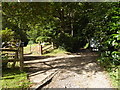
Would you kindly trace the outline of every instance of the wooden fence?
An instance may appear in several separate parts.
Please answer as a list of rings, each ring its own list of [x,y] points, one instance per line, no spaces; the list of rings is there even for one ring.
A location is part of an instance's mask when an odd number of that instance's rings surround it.
[[[6,56],[8,57],[12,57],[13,58],[9,58],[1,61],[4,63],[7,62],[13,62],[12,67],[14,68],[17,60],[18,61],[20,62],[20,71],[23,71],[24,62],[23,57],[23,47],[18,47],[20,48],[0,48],[0,50],[2,53],[1,57],[2,55],[2,57]],[[10,52],[12,53],[9,53]]]

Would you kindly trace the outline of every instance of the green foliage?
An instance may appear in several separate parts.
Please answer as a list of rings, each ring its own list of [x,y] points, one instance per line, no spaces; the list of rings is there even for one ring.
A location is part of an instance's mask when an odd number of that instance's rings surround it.
[[[28,36],[27,36],[29,40],[33,41],[35,44],[35,41],[38,36],[38,30],[36,29],[31,28],[31,30],[26,32]]]
[[[27,42],[28,41],[27,37],[28,39],[34,42],[42,42],[46,41],[53,42],[56,47],[61,47],[66,50],[72,52],[76,52],[79,48],[83,48],[86,44],[87,43],[89,43],[91,38],[93,37],[100,42],[101,47],[100,48],[100,52],[101,58],[100,56],[99,60],[103,66],[107,67],[118,66],[120,65],[120,14],[120,10],[119,6],[120,2],[99,3],[95,3],[83,2],[85,3],[79,2],[75,2],[73,3],[69,2],[65,2],[53,3],[55,2],[45,3],[40,2],[34,3],[17,3],[13,2],[9,3],[8,2],[4,2],[3,4],[2,2],[3,10],[3,30],[7,27],[9,27],[15,33],[15,37],[22,40],[23,41]],[[3,41],[6,37],[2,37],[4,38]]]
[[[100,42],[103,48],[100,49],[106,50],[110,49],[112,47],[116,48],[116,49],[120,47],[118,46],[119,40],[119,33],[116,32],[119,30],[119,11],[118,4],[120,3],[91,3],[85,2],[87,3],[77,2],[73,3],[67,2],[61,3],[55,3],[50,3],[3,3],[3,21],[6,21],[3,23],[3,27],[6,27],[6,26],[5,22],[9,23],[7,27],[12,25],[11,29],[16,32],[16,37],[26,41],[28,41],[24,39],[26,38],[26,34],[25,32],[27,28],[27,33],[29,40],[33,40],[31,41],[36,42],[42,41],[41,42],[45,41],[54,42],[54,44],[58,47],[60,46],[64,48],[69,51],[76,51],[80,48],[84,47],[84,45],[90,41],[91,37],[96,37]]]
[[[120,64],[120,25],[119,21],[120,23],[120,15],[119,17],[120,12],[119,3],[120,5],[119,1],[118,3],[111,3],[111,4],[113,7],[109,9],[106,13],[106,17],[105,17],[104,21],[108,21],[106,22],[104,22],[104,26],[103,27],[101,23],[101,25],[100,28],[101,26],[98,36],[101,39],[99,39],[101,42],[102,47],[101,47],[100,51],[101,50],[100,54],[101,52],[101,55],[99,59],[98,59],[100,62],[102,66],[104,66],[109,73],[112,79],[113,83],[114,86],[117,87],[118,87],[117,84],[119,83],[118,72]]]
[[[74,51],[84,46],[84,43],[89,43],[90,38],[93,37],[99,36],[98,39],[104,39],[104,35],[106,35],[104,32],[108,31],[108,34],[112,32],[110,31],[113,29],[117,28],[117,25],[114,21],[115,26],[111,28],[111,30],[109,30],[105,27],[109,26],[110,22],[108,23],[107,24],[105,23],[109,21],[107,20],[115,21],[110,19],[119,19],[119,17],[118,16],[114,16],[111,18],[112,14],[111,12],[115,13],[113,14],[120,14],[112,8],[115,8],[117,11],[116,3],[85,3],[77,2],[73,3],[67,2],[63,2],[65,3],[22,3],[24,4],[18,3],[3,3],[3,21],[6,21],[11,23],[20,28],[22,30],[18,30],[15,32],[20,31],[24,32],[23,31],[22,29],[28,29],[29,27],[29,31],[27,31],[28,36],[29,40],[36,42],[36,39],[39,41],[37,38],[38,38],[44,41],[46,37],[50,37],[51,38],[50,42],[53,41],[55,46],[59,47],[60,46],[66,48],[66,50],[68,50],[73,51],[74,47],[76,47]],[[67,39],[65,40],[61,40],[61,38],[63,39]],[[80,45],[79,43],[76,42],[80,42]],[[83,45],[81,44],[82,42],[83,44]],[[4,27],[4,22],[3,25]],[[22,35],[25,36],[27,35]],[[72,44],[74,45],[69,45]],[[27,14],[26,12],[27,10]]]
[[[2,41],[9,41],[13,39],[14,35],[14,33],[11,29],[5,28],[5,30],[2,30]]]
[[[28,44],[31,45],[35,42],[32,41],[29,41]]]
[[[117,22],[120,22],[119,15],[119,13],[118,15],[120,9],[119,6],[116,5],[120,4],[118,3],[114,3],[116,4],[112,4],[117,6],[112,8],[111,8],[109,12],[106,13],[109,13],[108,17],[109,19],[107,23],[106,21],[106,31],[105,31],[101,28],[102,29],[101,32],[103,32],[107,35],[103,36],[100,36],[104,39],[101,43],[103,48],[101,49],[105,51],[101,53],[101,62],[105,64],[106,67],[110,65],[110,66],[113,65],[120,65],[120,53],[119,48],[120,50],[120,43],[119,45],[120,41],[120,30],[119,32],[120,26],[119,28],[120,24]]]
[[[49,41],[50,39],[50,37],[44,36],[39,36],[38,38],[37,36],[36,42],[40,43]]]
[[[108,71],[111,78],[112,84],[115,88],[119,87],[119,80],[120,82],[119,78],[120,80],[119,75],[119,69],[120,67],[116,67],[118,68],[114,68],[111,70],[106,70]]]

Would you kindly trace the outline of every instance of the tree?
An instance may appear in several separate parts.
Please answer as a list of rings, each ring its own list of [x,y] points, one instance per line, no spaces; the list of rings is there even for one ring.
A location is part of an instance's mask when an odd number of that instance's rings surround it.
[[[14,3],[10,2],[12,3],[3,3],[3,21],[5,20],[3,27],[4,28],[9,27],[16,32],[22,33],[22,32],[26,33],[27,30],[28,37],[29,39],[34,41],[35,42],[38,37],[44,38],[49,37],[54,44],[55,45],[58,47],[61,46],[64,48],[65,48],[70,51],[75,51],[79,49],[80,48],[84,47],[85,44],[90,42],[90,40],[92,37],[96,37],[97,40],[98,38],[100,42],[104,42],[103,39],[105,40],[106,32],[108,33],[110,31],[104,31],[108,28],[106,26],[109,19],[106,18],[106,16],[108,16],[114,5],[112,4],[114,3],[103,3],[77,2],[72,3],[68,2],[61,2],[57,3],[51,2],[47,3],[38,2],[40,3]],[[8,26],[5,26],[6,24],[5,22],[9,23],[9,22],[12,23]],[[18,29],[19,30],[15,30],[17,27]],[[27,36],[24,33],[25,37]],[[14,26],[15,28],[14,30],[13,28]],[[26,12],[27,10],[27,14]]]
[[[120,18],[119,16],[120,12],[119,12],[120,10],[119,5],[120,3],[119,2],[115,3],[111,3],[109,4],[113,7],[111,8],[106,12],[106,17],[105,15],[104,22],[105,20],[104,26],[101,25],[100,31],[96,32],[98,33],[102,33],[97,35],[99,36],[97,37],[100,37],[100,39],[102,47],[101,46],[102,51],[103,51],[105,52],[101,52],[101,57],[100,61],[107,67],[115,66],[119,65],[120,61],[120,54],[119,50],[120,46],[119,41],[120,43],[120,30],[119,32],[120,26]]]

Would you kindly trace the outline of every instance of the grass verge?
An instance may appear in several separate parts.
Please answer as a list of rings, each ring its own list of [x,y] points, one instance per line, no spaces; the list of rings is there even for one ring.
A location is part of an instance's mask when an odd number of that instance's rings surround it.
[[[117,69],[111,68],[113,69],[108,69],[107,67],[107,71],[110,77],[112,84],[112,86],[116,88],[120,87],[119,84],[120,86],[119,82],[120,84],[120,69],[119,71],[120,67],[119,65],[118,67],[115,68]]]
[[[6,68],[8,69],[3,69],[2,74],[2,81],[1,79],[2,84],[2,88],[28,88],[30,85],[31,84],[27,78],[27,76],[26,72],[21,72],[17,69],[19,68],[11,69],[13,68]]]
[[[42,55],[46,56],[53,56],[62,55],[66,55],[66,53],[69,53],[65,50],[60,48],[56,49],[54,49],[50,51],[49,51],[45,54]]]

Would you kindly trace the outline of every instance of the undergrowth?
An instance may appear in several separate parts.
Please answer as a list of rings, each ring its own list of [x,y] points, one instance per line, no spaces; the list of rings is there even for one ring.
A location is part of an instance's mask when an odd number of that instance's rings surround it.
[[[118,85],[120,82],[120,76],[119,78],[120,69],[119,71],[120,65],[119,67],[114,68],[110,69],[110,68],[105,69],[109,72],[108,73],[110,76],[112,83],[113,87],[118,88],[120,86]]]
[[[108,75],[109,75],[111,82],[111,83],[114,88],[118,88],[119,87],[119,83],[120,83],[120,65],[117,65],[117,66],[112,64],[109,64],[110,62],[107,62],[107,60],[104,60],[104,62],[101,62],[101,58],[98,59],[99,62],[99,61],[101,66],[104,67],[104,69],[108,72]],[[106,61],[106,62],[105,62]]]

